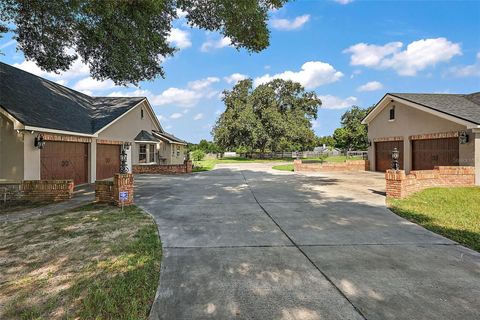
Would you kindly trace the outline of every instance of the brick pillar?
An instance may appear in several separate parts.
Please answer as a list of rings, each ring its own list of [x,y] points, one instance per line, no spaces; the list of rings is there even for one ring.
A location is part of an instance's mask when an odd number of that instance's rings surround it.
[[[297,171],[301,171],[302,161],[301,159],[295,159],[294,162],[294,169],[295,173]]]
[[[386,192],[387,198],[399,198],[397,199],[403,198],[407,196],[406,180],[407,178],[404,170],[400,170],[396,171],[390,169],[385,172],[386,186]]]
[[[186,173],[191,173],[192,171],[193,165],[192,160],[186,160],[184,161]]]
[[[118,173],[114,175],[113,184],[113,201],[115,205],[120,206],[122,205],[120,198],[120,192],[128,192],[128,199],[123,201],[123,205],[127,206],[133,204],[134,182],[133,174],[129,173],[125,174],[120,174]]]

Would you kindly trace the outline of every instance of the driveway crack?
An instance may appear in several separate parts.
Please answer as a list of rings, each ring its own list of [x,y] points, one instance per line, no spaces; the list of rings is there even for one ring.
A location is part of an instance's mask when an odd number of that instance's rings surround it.
[[[239,170],[246,184],[254,199],[258,205],[262,210],[278,228],[292,244],[311,264],[337,291],[343,298],[347,300],[354,309],[363,319],[367,320],[367,318],[339,288],[335,284],[314,262],[302,249],[288,234],[280,225],[270,214],[262,205],[258,200],[253,190],[249,184],[242,170]]]

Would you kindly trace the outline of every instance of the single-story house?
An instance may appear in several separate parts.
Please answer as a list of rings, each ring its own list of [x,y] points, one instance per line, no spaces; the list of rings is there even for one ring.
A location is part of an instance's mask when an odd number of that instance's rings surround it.
[[[183,164],[186,153],[186,142],[164,131],[147,98],[143,97],[92,97],[61,85],[0,62],[0,180],[26,180],[73,179],[76,184],[86,183],[108,178],[119,172],[121,163],[120,156],[122,149],[127,153],[127,167],[131,173],[132,165],[167,164]]]
[[[480,183],[480,92],[469,94],[430,94],[408,93],[388,93],[381,99],[364,119],[363,123],[368,125],[370,170],[375,171],[384,171],[391,168],[392,160],[391,155],[394,148],[400,151],[399,167],[408,173],[412,170],[427,170],[432,169],[436,166],[474,166],[476,174],[476,184]]]

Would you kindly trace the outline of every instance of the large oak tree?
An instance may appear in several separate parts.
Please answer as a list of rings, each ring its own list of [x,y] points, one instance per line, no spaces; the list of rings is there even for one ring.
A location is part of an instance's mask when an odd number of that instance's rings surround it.
[[[89,66],[92,77],[99,80],[111,79],[117,84],[136,84],[140,81],[153,79],[158,76],[165,76],[161,63],[165,58],[174,54],[176,50],[168,43],[167,38],[172,28],[172,21],[177,18],[177,8],[186,13],[186,21],[190,26],[212,31],[218,31],[224,36],[230,38],[233,46],[257,53],[269,46],[269,31],[267,27],[268,10],[282,7],[287,0],[59,0],[52,1],[35,0],[0,0],[0,36],[7,31],[13,32],[18,47],[28,60],[32,60],[44,70],[56,72],[67,70],[78,57]]]
[[[220,116],[215,125],[212,132],[215,143],[227,150],[235,150],[239,148],[250,151],[258,150],[263,152],[267,150],[276,151],[286,151],[303,150],[309,147],[316,138],[312,129],[311,120],[316,119],[318,107],[322,104],[315,92],[306,91],[299,83],[277,79],[253,88],[252,79],[247,79],[237,83],[231,91],[224,91],[223,100],[227,109]]]

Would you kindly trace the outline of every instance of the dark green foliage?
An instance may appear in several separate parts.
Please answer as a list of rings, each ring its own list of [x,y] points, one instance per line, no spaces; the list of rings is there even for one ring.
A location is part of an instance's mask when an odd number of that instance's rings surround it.
[[[357,106],[354,106],[342,115],[341,120],[341,128],[336,129],[333,135],[337,147],[344,150],[366,150],[368,147],[367,126],[361,123],[363,119],[373,107],[363,109]]]
[[[89,66],[92,77],[101,80],[110,79],[119,85],[133,84],[165,75],[161,63],[163,59],[174,54],[176,49],[170,46],[167,39],[172,27],[172,21],[177,18],[176,8],[188,12],[186,17],[188,25],[211,31],[217,31],[229,38],[236,48],[244,48],[251,52],[258,52],[269,46],[269,32],[267,26],[268,10],[282,7],[286,0],[154,0],[131,1],[125,0],[85,0],[63,1],[23,0],[0,0],[0,34],[7,31],[6,25],[11,24],[16,25],[12,31],[20,49],[28,60],[34,60],[43,70],[57,72],[67,70],[78,57]]]
[[[230,91],[224,91],[223,99],[226,109],[217,121],[212,132],[215,141],[218,145],[227,150],[236,150],[240,148],[245,151],[281,151],[305,150],[313,143],[315,136],[311,126],[311,120],[316,119],[318,107],[322,104],[314,92],[308,92],[298,83],[277,79],[261,85],[254,89],[251,78],[240,82]]]

